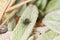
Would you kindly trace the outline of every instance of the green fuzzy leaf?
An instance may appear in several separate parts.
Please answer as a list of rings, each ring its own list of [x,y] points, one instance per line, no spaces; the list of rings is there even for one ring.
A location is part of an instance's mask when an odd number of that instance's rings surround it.
[[[20,18],[18,23],[15,29],[14,28],[12,40],[27,40],[31,33],[33,29],[37,19],[38,15],[38,10],[35,5],[29,5],[24,11],[22,15],[21,14],[21,18]],[[30,23],[26,25],[22,22],[26,19],[28,18],[30,21]]]
[[[9,19],[8,26],[8,30],[11,31],[14,29],[14,25],[15,19],[13,17],[10,21]]]
[[[58,37],[58,34],[50,30],[50,31],[47,32],[41,35],[36,39],[38,40],[53,40],[57,35]]]
[[[55,10],[57,11],[53,11],[47,14],[43,20],[43,23],[50,29],[60,34],[60,10]]]
[[[42,0],[37,0],[36,4],[37,6],[38,8],[39,6],[40,5]]]
[[[56,10],[60,9],[60,0],[51,0],[46,9],[46,13]]]
[[[57,36],[52,40],[60,40],[60,35],[58,36]]]
[[[46,8],[47,0],[42,0],[41,4],[40,7],[41,5],[41,10],[44,10],[45,6]]]
[[[21,16],[26,8],[27,7],[26,4],[24,5],[20,8],[18,10],[16,13],[16,15]]]

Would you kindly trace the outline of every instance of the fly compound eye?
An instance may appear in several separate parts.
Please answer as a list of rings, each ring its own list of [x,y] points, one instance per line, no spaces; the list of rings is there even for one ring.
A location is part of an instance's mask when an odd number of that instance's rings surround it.
[[[31,22],[28,18],[24,20],[23,23],[23,24],[27,25]]]
[[[1,28],[0,29],[0,34],[4,34],[5,33],[8,31],[8,27],[5,25]]]

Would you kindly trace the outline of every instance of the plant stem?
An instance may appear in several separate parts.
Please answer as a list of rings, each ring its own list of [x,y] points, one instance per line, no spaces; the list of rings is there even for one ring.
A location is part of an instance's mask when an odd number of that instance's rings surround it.
[[[19,8],[21,7],[19,6],[21,6],[31,1],[32,0],[27,0],[29,1],[25,1],[18,4],[6,10],[6,12]]]

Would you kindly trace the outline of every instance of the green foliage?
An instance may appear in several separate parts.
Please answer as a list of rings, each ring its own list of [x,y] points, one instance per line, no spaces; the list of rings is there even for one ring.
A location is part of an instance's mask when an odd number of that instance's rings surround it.
[[[60,9],[60,0],[51,0],[47,6],[46,11],[46,13],[56,10]]]
[[[29,5],[24,11],[22,15],[21,14],[21,18],[20,18],[18,23],[16,27],[13,32],[13,35],[12,40],[27,40],[31,33],[33,29],[37,19],[38,15],[38,11],[35,5]],[[26,19],[29,19],[31,22],[27,25],[26,25],[22,22]]]
[[[36,39],[38,40],[52,40],[57,36],[59,35],[53,31],[50,30],[45,33],[41,35]]]
[[[60,15],[60,10],[56,10],[58,11],[53,11],[47,14],[43,20],[43,22],[47,27],[55,32],[58,32],[56,33],[60,34],[60,17],[59,19]]]

